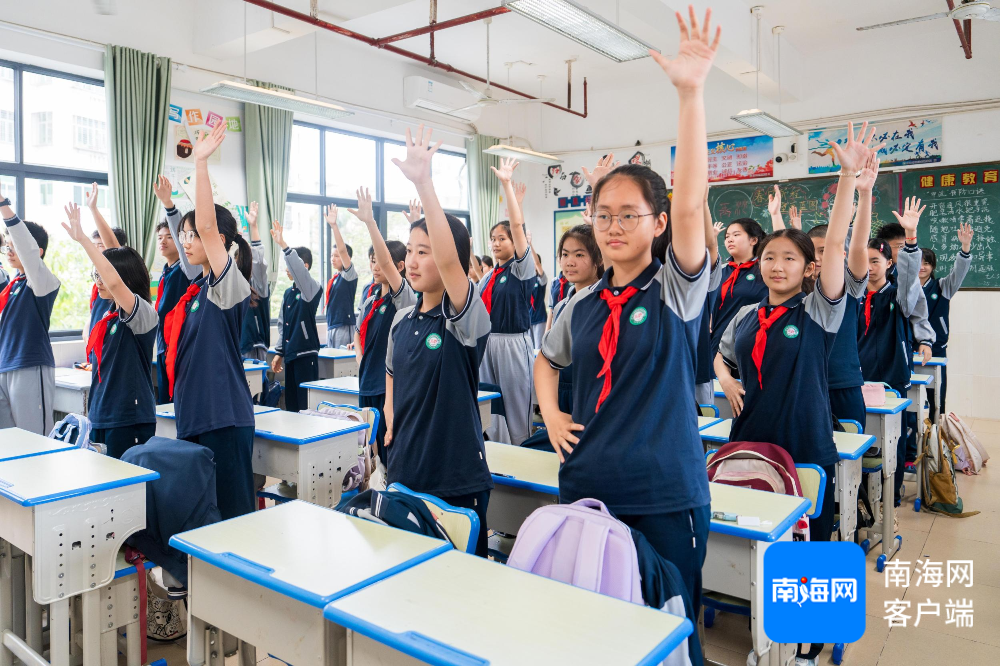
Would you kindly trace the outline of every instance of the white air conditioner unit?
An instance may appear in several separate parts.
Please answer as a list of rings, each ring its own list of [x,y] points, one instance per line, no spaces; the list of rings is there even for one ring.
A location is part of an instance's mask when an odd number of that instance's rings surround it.
[[[450,86],[419,76],[410,76],[404,78],[404,102],[407,107],[421,109],[468,121],[475,121],[480,115],[481,111],[480,107],[466,108],[478,101],[471,95],[463,89]]]

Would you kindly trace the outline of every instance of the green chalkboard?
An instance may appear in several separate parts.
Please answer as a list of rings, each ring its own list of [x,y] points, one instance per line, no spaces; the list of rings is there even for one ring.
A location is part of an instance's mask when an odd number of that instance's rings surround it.
[[[712,186],[709,191],[709,204],[713,220],[725,224],[742,217],[750,217],[759,222],[767,233],[772,231],[770,217],[767,210],[768,195],[772,193],[775,182],[771,181],[747,184]],[[788,208],[794,205],[801,211],[804,230],[826,223],[836,194],[838,178],[811,178],[779,182],[782,198],[782,215],[788,225]],[[873,193],[873,232],[888,222],[895,221],[891,211],[898,210],[899,194],[899,182],[897,174],[883,174],[878,177]],[[726,254],[720,238],[720,253]]]
[[[972,288],[993,289],[1000,288],[1000,254],[994,256],[993,251],[1000,236],[1000,164],[974,164],[961,166],[905,172],[902,177],[902,196],[918,196],[927,207],[918,227],[918,241],[921,246],[933,248],[937,255],[936,276],[943,277],[949,273],[961,246],[955,233],[962,222],[971,223],[975,233],[972,245],[972,266],[963,286]]]

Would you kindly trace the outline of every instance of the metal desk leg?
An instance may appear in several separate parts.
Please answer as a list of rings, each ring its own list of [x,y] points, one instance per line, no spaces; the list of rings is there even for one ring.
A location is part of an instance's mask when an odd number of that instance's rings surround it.
[[[101,666],[101,641],[100,622],[102,614],[100,610],[101,590],[93,589],[83,593],[81,601],[82,609],[82,644],[83,666]]]
[[[840,460],[836,466],[837,473],[835,483],[836,497],[840,507],[840,539],[845,542],[853,542],[857,523],[857,490],[861,480],[861,459],[855,460]]]
[[[882,523],[880,527],[882,544],[882,553],[877,559],[877,570],[881,573],[887,561],[892,558],[901,547],[902,537],[894,534],[894,514],[895,510],[894,477],[896,463],[898,440],[903,436],[902,419],[901,413],[884,420],[883,442],[893,441],[897,443],[891,446],[886,445],[883,450]]]
[[[18,637],[25,638],[25,610],[26,596],[24,576],[25,572],[24,563],[26,557],[24,552],[12,546],[11,550],[12,556],[11,569],[13,597],[13,631]]]
[[[942,377],[942,370],[943,366],[934,366],[935,405],[936,405],[934,425],[939,425],[939,420],[941,415]]]
[[[33,561],[31,556],[25,554],[24,564],[25,570],[26,640],[28,646],[38,654],[42,654],[43,647],[42,632],[42,607],[33,598]]]
[[[70,660],[70,601],[67,597],[49,604],[50,642],[50,662],[52,666],[69,666]]]
[[[8,542],[0,539],[0,639],[2,639],[5,633],[13,631],[13,612],[12,561],[12,547]],[[0,666],[12,666],[13,660],[13,654],[0,643]]]
[[[764,633],[763,609],[764,605],[764,556],[769,543],[756,541],[751,543],[751,561],[750,565],[751,595],[751,627],[754,649],[758,654],[758,666],[787,666],[794,663],[797,649],[797,645],[772,642]]]

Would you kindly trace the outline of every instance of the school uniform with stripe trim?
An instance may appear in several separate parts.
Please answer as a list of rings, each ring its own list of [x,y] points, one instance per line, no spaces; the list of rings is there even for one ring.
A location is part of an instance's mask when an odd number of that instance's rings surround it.
[[[278,327],[281,337],[275,348],[275,353],[285,359],[285,409],[295,412],[308,408],[306,389],[301,388],[301,383],[318,380],[318,353],[320,344],[316,323],[316,315],[322,296],[321,286],[311,275],[302,260],[293,248],[286,248],[283,252],[286,266],[293,277],[293,285],[285,290],[278,318]]]
[[[562,300],[569,297],[569,289],[573,286],[560,271],[558,278],[553,281],[549,292],[548,307],[553,308]]]
[[[262,361],[266,361],[267,351],[270,346],[270,288],[267,272],[268,266],[261,241],[250,241],[252,260],[251,278],[250,282],[252,289],[256,294],[255,299],[251,297],[251,302],[244,320],[241,335],[241,353],[244,358],[252,358]],[[253,300],[257,301],[255,306]]]
[[[717,255],[716,262],[710,267],[709,290],[705,300],[705,304],[701,317],[697,343],[697,362],[695,376],[695,390],[696,400],[698,404],[712,405],[714,401],[714,389],[712,381],[715,375],[713,366],[714,358],[712,353],[711,332],[711,325],[713,306],[716,302],[717,291],[722,282],[721,263],[721,256]]]
[[[340,271],[327,282],[326,291],[327,347],[336,348],[352,343],[355,320],[354,303],[358,285],[358,274],[353,261],[349,269]]]
[[[829,401],[833,416],[839,419],[850,419],[864,425],[866,417],[864,401],[861,391],[863,380],[858,352],[857,333],[857,323],[860,304],[867,291],[868,279],[867,271],[860,279],[854,276],[845,260],[845,279],[844,314],[830,353],[828,364]]]
[[[950,301],[960,288],[971,267],[971,254],[959,251],[952,269],[948,275],[942,278],[930,277],[923,286],[923,291],[927,301],[929,310],[929,321],[935,332],[936,339],[932,347],[933,356],[946,357],[950,331]],[[942,413],[946,413],[945,403],[947,384],[947,366],[941,366],[940,404]],[[932,395],[938,387],[929,390],[932,420],[936,412],[936,405]]]
[[[558,398],[558,403],[560,411],[567,413],[572,413],[573,403],[573,396],[572,365],[559,369]],[[565,309],[571,298],[576,292],[575,285],[570,284],[565,291],[565,295],[563,299],[558,302],[553,310],[553,326]]]
[[[759,259],[755,258],[750,262],[738,265],[730,259],[721,269],[720,277],[721,281],[719,288],[712,295],[713,305],[711,327],[711,343],[710,354],[713,361],[718,351],[722,336],[730,322],[743,307],[758,303],[768,295],[768,289],[761,276]]]
[[[548,316],[548,311],[546,307],[547,291],[546,286],[549,279],[543,274],[536,276],[535,288],[533,289],[530,301],[530,319],[532,342],[534,348],[539,348],[545,331],[545,326]]]
[[[156,309],[147,301],[135,294],[135,301],[130,315],[121,318],[117,305],[106,317],[96,323],[88,342],[88,360],[92,365],[92,378],[89,396],[88,416],[93,426],[92,441],[107,444],[109,456],[118,458],[131,446],[145,443],[155,432],[155,408],[151,372],[152,351],[156,336],[158,320]]]

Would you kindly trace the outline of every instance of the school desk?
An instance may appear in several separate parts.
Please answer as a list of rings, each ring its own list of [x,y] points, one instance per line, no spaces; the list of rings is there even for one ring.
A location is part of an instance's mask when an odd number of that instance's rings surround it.
[[[866,405],[866,420],[864,432],[876,436],[875,446],[881,449],[882,459],[880,501],[875,500],[880,496],[873,490],[877,490],[877,484],[873,478],[869,486],[869,496],[876,521],[870,528],[862,529],[862,534],[870,534],[871,538],[867,539],[871,545],[881,541],[882,553],[877,559],[876,568],[881,572],[887,560],[891,559],[900,548],[903,538],[899,535],[885,540],[885,534],[892,535],[894,522],[894,476],[896,464],[897,443],[903,431],[902,424],[902,414],[911,404],[911,399],[899,398],[887,393],[885,405],[875,407]]]
[[[69,444],[18,428],[5,428],[0,430],[0,462],[15,459],[24,458],[70,450],[77,448],[74,444]]]
[[[116,666],[118,662],[118,653],[120,649],[126,655],[126,666],[141,666],[141,652],[140,631],[145,631],[145,627],[140,628],[137,604],[142,602],[139,597],[138,573],[136,567],[126,562],[123,549],[117,554],[114,578],[110,583],[100,588],[100,597],[98,606],[94,610],[98,611],[94,621],[99,623],[100,633],[101,666]],[[144,566],[146,572],[156,566],[153,562],[146,560]],[[124,637],[120,638],[118,634],[119,629],[124,629]]]
[[[907,391],[906,398],[910,400],[911,404],[906,411],[917,414],[917,423],[918,437],[924,432],[923,415],[923,408],[925,404],[927,395],[926,396],[927,389],[933,385],[934,378],[933,374],[923,374],[913,373],[911,376],[911,385],[909,390]]]
[[[495,485],[490,497],[486,521],[489,528],[512,536],[517,534],[522,523],[535,509],[558,502],[558,484],[559,460],[554,451],[540,451],[486,440],[485,445],[487,462]]]
[[[244,359],[243,364],[244,372],[250,389],[251,397],[262,392],[264,379],[269,366],[262,362],[251,359]],[[157,369],[158,361],[155,355],[152,364],[152,374],[154,393],[157,389]]]
[[[155,410],[156,418],[156,435],[171,439],[176,439],[176,416],[173,402],[161,405],[157,405]],[[253,405],[255,417],[261,414],[278,411],[278,408],[258,405]]]
[[[773,543],[792,540],[792,528],[797,520],[811,508],[810,499],[715,483],[710,483],[711,510],[759,518],[760,526],[740,526],[735,522],[711,520],[706,559],[702,569],[704,590],[750,602],[750,618],[753,643],[760,665],[777,666],[793,659],[797,647],[793,644],[772,644],[764,632],[763,604],[765,591],[763,563],[767,548]]]
[[[935,387],[935,418],[934,422],[937,426],[940,416],[941,394],[940,388],[942,384],[942,376],[943,368],[947,366],[948,360],[946,357],[933,357],[925,364],[922,363],[922,356],[914,354],[914,372],[930,371],[934,376],[933,387]]]
[[[27,557],[31,595],[37,604],[49,604],[50,642],[50,659],[53,666],[68,666],[70,660],[69,599],[82,594],[83,622],[82,658],[84,666],[100,666],[100,627],[94,624],[102,588],[114,579],[118,552],[127,537],[145,527],[146,483],[160,477],[155,472],[83,449],[73,450],[0,462],[0,558],[9,563],[13,548],[21,549]],[[40,647],[40,637],[30,630],[28,643],[8,633],[13,626],[11,569],[6,563],[0,569],[0,630],[4,644],[0,648],[3,664],[10,664],[10,652],[29,663],[43,663],[32,643]]]
[[[318,379],[358,376],[359,368],[354,350],[336,348],[322,347],[318,353]],[[267,358],[269,367],[276,353],[273,347],[267,350]],[[278,381],[283,383],[284,377],[284,371],[275,376]]]
[[[91,372],[74,368],[55,368],[55,383],[52,407],[53,411],[64,414],[77,413],[85,416],[88,412],[89,393],[91,386]]]
[[[342,376],[300,384],[307,389],[307,404],[310,409],[315,409],[318,404],[324,401],[336,404],[344,404],[354,406],[359,406],[359,378],[355,376]],[[484,425],[489,423],[491,418],[491,401],[502,396],[499,392],[478,391],[478,398],[481,420]]]
[[[688,619],[548,579],[453,550],[329,603],[323,615],[338,627],[346,627],[349,662],[355,666],[435,664],[439,666],[526,666],[564,664],[604,666],[610,664],[659,664],[694,631]]]
[[[217,636],[214,647],[205,638],[209,626],[235,637],[294,666],[327,666],[346,662],[346,630],[323,620],[323,608],[330,602],[452,549],[449,543],[364,520],[301,501],[294,501],[180,534],[169,540],[172,546],[188,554],[189,589],[188,663],[197,666],[212,660],[212,651],[219,652],[222,636]]]
[[[714,425],[715,425],[723,420],[716,417],[712,417],[698,416],[698,430],[701,431]]]

